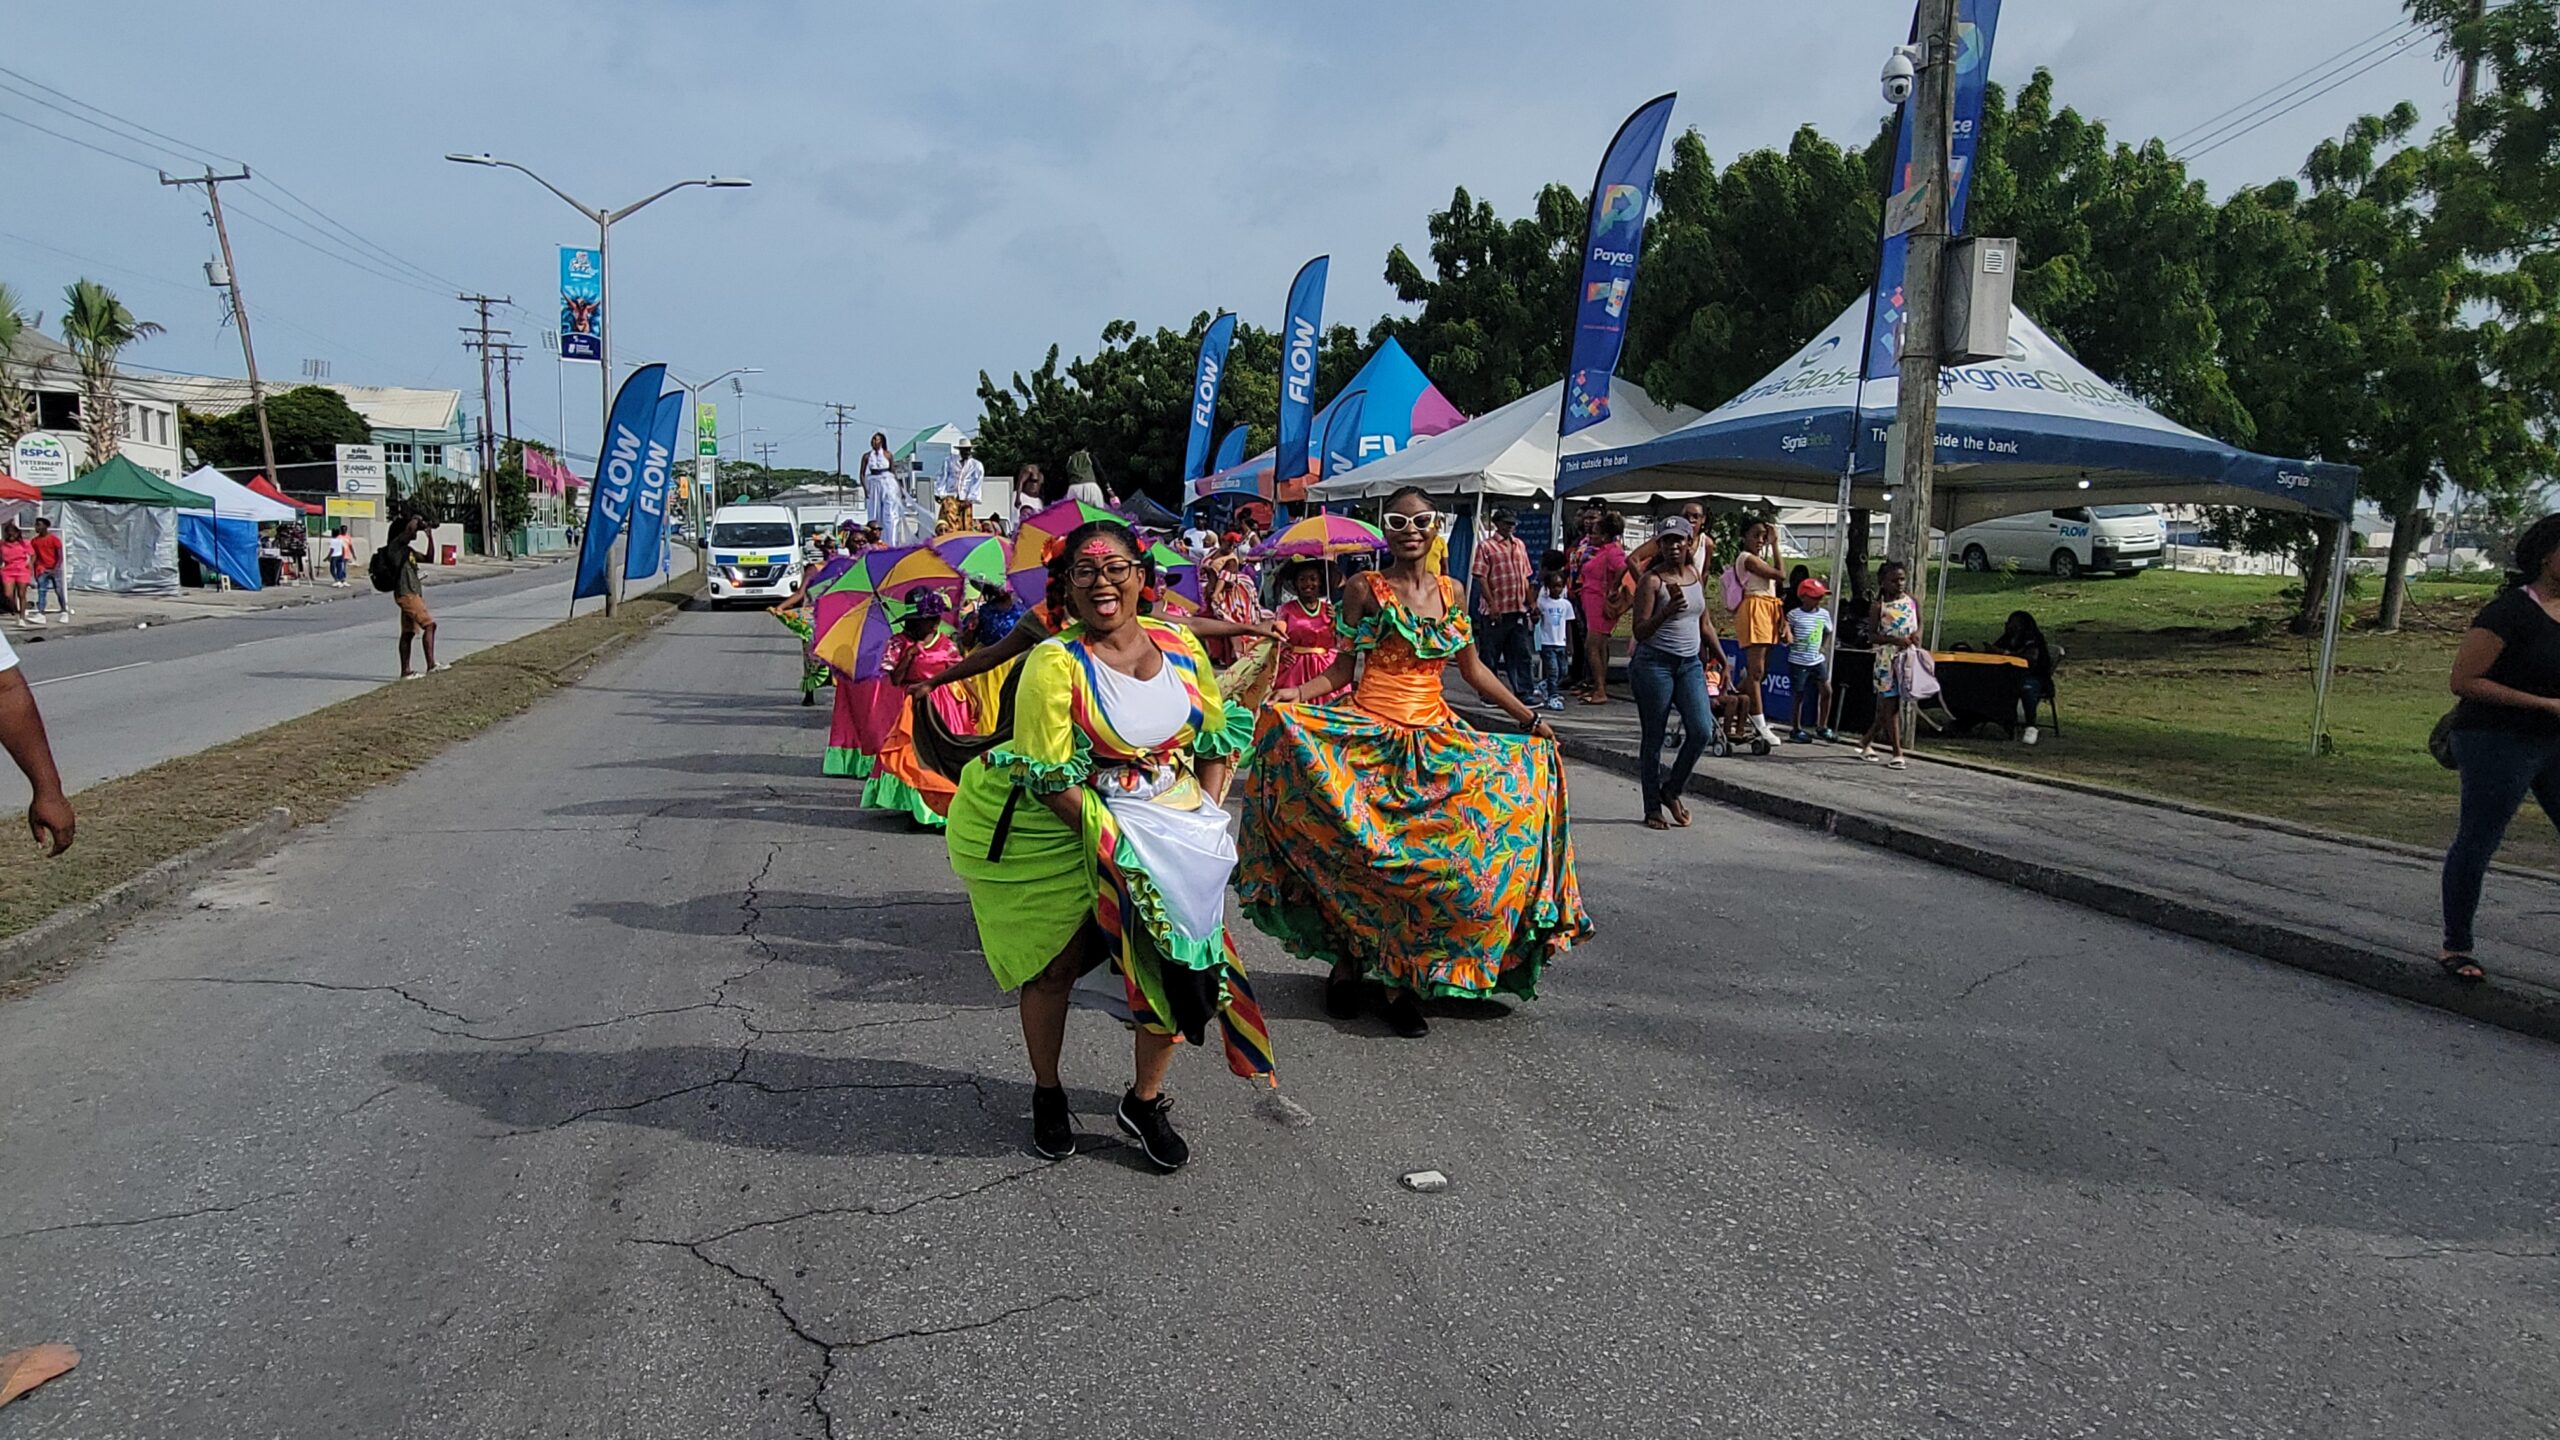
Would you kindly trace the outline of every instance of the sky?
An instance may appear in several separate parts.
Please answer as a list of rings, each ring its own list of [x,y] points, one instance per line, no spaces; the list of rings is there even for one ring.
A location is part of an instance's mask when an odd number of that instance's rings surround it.
[[[744,176],[752,189],[683,189],[614,227],[612,340],[617,368],[663,359],[683,381],[758,366],[719,401],[726,453],[827,469],[836,462],[822,401],[854,405],[850,446],[948,421],[975,428],[977,378],[1094,350],[1109,320],[1176,327],[1219,307],[1271,326],[1302,260],[1332,254],[1327,320],[1362,326],[1399,307],[1381,275],[1390,246],[1427,250],[1426,218],[1460,186],[1516,216],[1550,180],[1584,186],[1623,115],[1655,94],[1678,90],[1674,129],[1696,129],[1719,165],[1811,124],[1842,141],[1863,140],[1883,113],[1877,71],[1910,24],[1911,0],[1813,0],[1791,5],[1648,3],[1228,4],[834,4],[731,0],[406,5],[259,0],[210,25],[196,3],[22,7],[0,66],[0,275],[55,329],[65,284],[92,275],[168,332],[127,352],[135,366],[238,376],[241,350],[202,268],[213,247],[200,191],[162,187],[153,171],[245,163],[255,178],[224,193],[263,377],[289,384],[316,360],[339,382],[477,390],[460,290],[511,297],[498,319],[532,354],[515,372],[516,429],[591,454],[600,403],[595,366],[553,362],[540,340],[557,322],[557,245],[593,243],[594,227],[522,174],[445,162],[453,150],[517,160],[588,205],[618,208],[685,177]],[[2177,136],[2263,95],[2263,125],[2184,140],[2214,193],[2296,171],[2308,149],[2355,117],[2408,98],[2435,124],[2450,107],[2450,69],[2393,0],[2153,0],[2141,6],[2007,0],[1992,68],[2013,91],[2040,65],[2056,71],[2058,96],[2125,139]],[[2335,56],[2295,97],[2268,90]]]

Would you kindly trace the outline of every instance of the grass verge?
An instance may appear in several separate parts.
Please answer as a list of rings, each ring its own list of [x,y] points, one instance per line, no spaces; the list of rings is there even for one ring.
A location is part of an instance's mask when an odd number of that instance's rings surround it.
[[[589,613],[471,655],[417,683],[391,684],[236,740],[87,788],[72,797],[79,824],[77,844],[59,860],[34,860],[0,869],[0,936],[17,934],[66,906],[85,902],[163,861],[264,816],[278,802],[291,805],[297,825],[326,818],[348,802],[531,706],[609,652],[669,618],[694,591],[690,580],[626,600],[613,617]]]

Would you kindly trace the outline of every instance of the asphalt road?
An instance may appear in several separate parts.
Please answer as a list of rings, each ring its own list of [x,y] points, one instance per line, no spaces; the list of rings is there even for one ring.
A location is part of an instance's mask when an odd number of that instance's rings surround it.
[[[35,690],[66,786],[72,791],[277,724],[392,681],[397,676],[397,618],[389,598],[365,587],[336,601],[19,645],[22,665]],[[427,600],[438,621],[438,660],[444,663],[557,622],[566,615],[572,568],[564,564],[487,579],[428,586]],[[16,768],[0,763],[0,813],[24,808],[29,790]],[[690,551],[675,551],[680,574],[694,563]]]
[[[1089,1153],[1049,1166],[1022,1147],[1028,1093],[1013,1015],[988,983],[938,840],[851,808],[851,789],[815,774],[825,711],[797,708],[788,643],[761,616],[693,614],[565,694],[132,930],[66,978],[0,1008],[0,1344],[71,1340],[87,1363],[0,1416],[0,1436],[1744,1436],[2507,1437],[2558,1427],[2560,1071],[2548,1046],[1884,854],[1727,813],[1668,836],[1636,828],[1628,783],[1575,774],[1581,870],[1602,937],[1558,965],[1537,1004],[1443,1014],[1424,1043],[1322,1020],[1313,970],[1252,941],[1285,1081],[1276,1101],[1190,1053],[1174,1077],[1195,1164],[1175,1178],[1146,1173],[1108,1132],[1128,1053],[1117,1026],[1080,1012],[1067,1055]],[[1431,1166],[1453,1178],[1445,1195],[1408,1194],[1397,1176]]]

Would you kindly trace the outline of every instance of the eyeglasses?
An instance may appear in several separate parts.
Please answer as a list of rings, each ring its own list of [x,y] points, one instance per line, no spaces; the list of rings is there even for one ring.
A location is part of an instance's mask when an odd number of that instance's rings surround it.
[[[1135,562],[1125,559],[1113,559],[1097,564],[1079,562],[1068,571],[1071,583],[1080,587],[1091,587],[1097,584],[1119,585],[1128,581],[1138,568]]]
[[[1427,534],[1435,531],[1441,518],[1436,511],[1424,511],[1419,513],[1389,512],[1383,516],[1383,529],[1390,534],[1399,534],[1409,531]]]

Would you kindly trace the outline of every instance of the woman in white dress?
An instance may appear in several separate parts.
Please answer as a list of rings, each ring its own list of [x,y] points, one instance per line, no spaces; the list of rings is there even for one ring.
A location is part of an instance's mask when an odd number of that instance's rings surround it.
[[[866,501],[868,523],[879,532],[881,544],[892,545],[903,543],[903,528],[900,523],[896,469],[885,434],[876,431],[860,463],[860,477]]]

